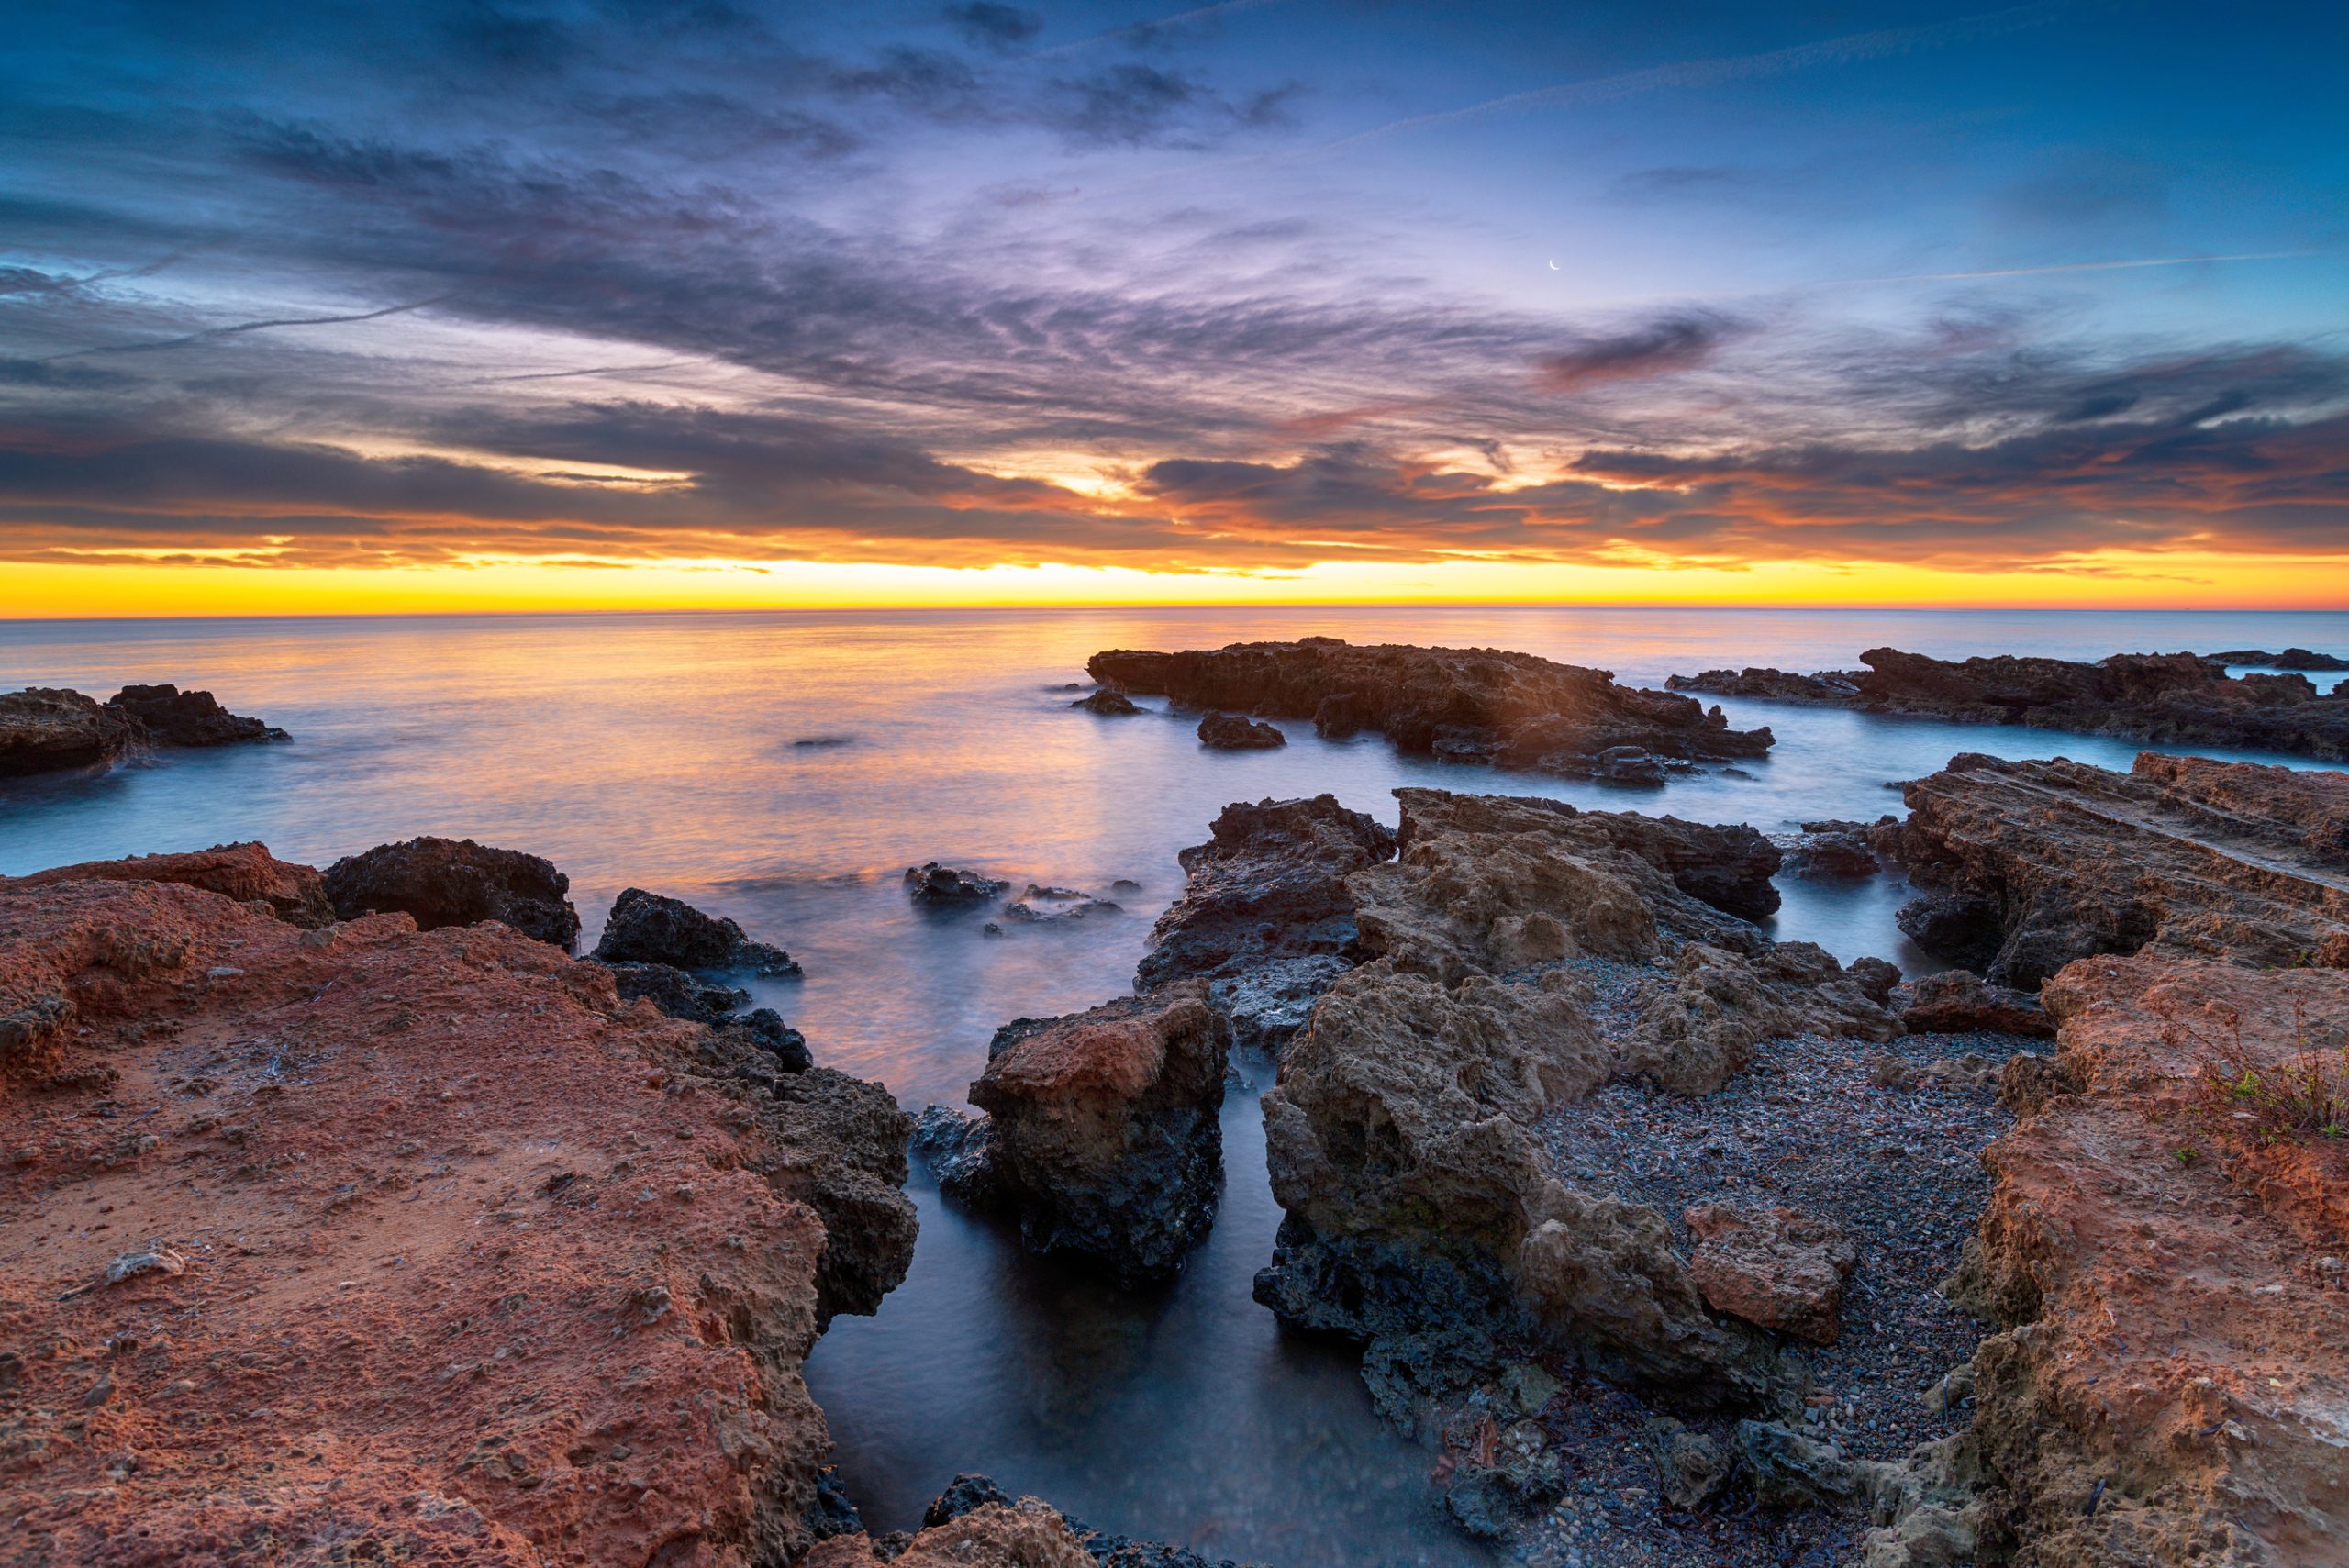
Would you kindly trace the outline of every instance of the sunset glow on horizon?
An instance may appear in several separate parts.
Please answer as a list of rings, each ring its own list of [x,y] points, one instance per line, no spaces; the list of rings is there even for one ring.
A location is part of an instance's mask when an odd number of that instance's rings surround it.
[[[2348,138],[2329,66],[2349,53],[2349,21],[2316,7],[2259,28],[2191,25],[2162,6],[1964,7],[1880,0],[1827,24],[1748,7],[1378,9],[1288,0],[1138,13],[1113,5],[668,7],[549,4],[183,10],[42,6],[0,63],[0,617],[572,609],[1120,604],[1507,603],[2349,607]]]

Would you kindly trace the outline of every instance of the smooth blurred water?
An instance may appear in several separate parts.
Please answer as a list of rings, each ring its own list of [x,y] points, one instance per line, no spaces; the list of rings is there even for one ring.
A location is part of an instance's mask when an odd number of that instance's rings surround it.
[[[0,688],[65,684],[105,696],[127,682],[177,681],[292,730],[291,744],[168,754],[101,775],[0,784],[0,873],[250,838],[313,864],[419,832],[462,836],[547,855],[568,872],[590,936],[620,888],[638,884],[732,917],[802,960],[807,979],[752,987],[807,1032],[819,1062],[885,1082],[908,1106],[961,1099],[998,1023],[1083,1007],[1128,990],[1152,918],[1181,888],[1176,856],[1229,801],[1324,792],[1393,822],[1398,784],[1519,793],[1777,829],[1809,819],[1901,810],[1887,784],[1932,772],[1959,750],[2128,766],[2133,742],[1728,701],[1734,725],[1770,724],[1779,744],[1742,779],[1712,771],[1658,791],[1630,791],[1398,758],[1377,738],[1327,743],[1297,723],[1276,752],[1210,752],[1165,715],[1110,720],[1067,709],[1091,651],[1301,635],[1512,648],[1610,669],[1637,684],[1723,664],[1844,669],[1879,643],[1942,656],[2299,646],[2349,655],[2349,614],[1497,609],[1492,608],[769,614],[143,622],[0,622]],[[1228,1193],[1214,1235],[1174,1288],[1128,1296],[1021,1255],[991,1229],[944,1209],[918,1175],[923,1229],[911,1276],[873,1319],[839,1319],[808,1366],[852,1485],[878,1529],[904,1527],[957,1471],[981,1469],[1103,1527],[1294,1567],[1475,1562],[1472,1550],[1427,1514],[1423,1454],[1377,1427],[1346,1354],[1281,1332],[1248,1294],[1275,1227],[1254,1099],[1268,1070],[1257,1062],[1226,1108]],[[1099,893],[1121,876],[1141,884],[1121,917],[981,935],[978,916],[927,917],[908,906],[897,874],[928,859]],[[1917,965],[1890,921],[1905,890],[1887,877],[1856,885],[1786,881],[1775,933]]]

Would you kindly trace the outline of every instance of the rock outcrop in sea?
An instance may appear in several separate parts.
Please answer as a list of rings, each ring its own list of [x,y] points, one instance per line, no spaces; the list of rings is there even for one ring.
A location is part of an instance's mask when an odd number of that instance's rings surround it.
[[[1130,1286],[1174,1274],[1212,1222],[1221,1184],[1221,1112],[1230,1035],[1201,982],[1172,982],[1148,993],[1062,1018],[1016,1020],[997,1031],[969,1097],[985,1115],[974,1120],[937,1106],[924,1112],[917,1142],[950,1198],[1014,1217],[1030,1251],[1085,1258]]]
[[[1201,717],[1197,729],[1197,738],[1205,746],[1223,750],[1263,750],[1285,747],[1286,737],[1276,726],[1231,714],[1211,713]]]
[[[1945,770],[1903,786],[1911,815],[1876,838],[1925,893],[1900,910],[1900,925],[1931,953],[2029,991],[2077,958],[2147,951],[2274,965],[2349,967],[2349,774],[2146,753],[2124,774],[2065,761],[2012,762],[1975,754],[1957,755]]]
[[[2096,662],[2006,655],[1949,662],[1881,647],[1860,655],[1868,670],[1800,674],[1774,669],[1715,670],[1666,681],[1675,692],[1799,702],[1937,717],[1955,722],[2008,724],[2177,744],[2259,749],[2333,761],[2349,760],[2349,695],[2337,686],[2327,695],[2299,673],[2227,675],[2224,662],[2252,662],[2233,655],[2116,654]]]
[[[944,866],[934,861],[905,871],[902,880],[909,896],[917,905],[936,907],[957,907],[986,903],[1004,892],[1009,884],[973,872]]]
[[[125,686],[107,704],[137,720],[150,743],[160,746],[198,748],[262,741],[281,741],[289,739],[286,731],[261,720],[227,712],[209,691],[183,691],[172,684]]]
[[[1375,729],[1407,753],[1636,784],[1662,783],[1671,770],[1700,762],[1762,757],[1773,742],[1769,730],[1731,731],[1717,708],[1709,712],[1691,699],[1618,685],[1609,672],[1556,663],[1530,654],[1495,650],[1354,645],[1318,636],[1289,642],[1236,643],[1219,650],[1173,652],[1108,650],[1093,655],[1086,669],[1108,688],[1164,695],[1182,707],[1313,721],[1318,733],[1332,739]]]
[[[331,864],[325,873],[326,890],[339,917],[349,921],[367,913],[406,913],[423,931],[494,920],[570,953],[581,931],[578,916],[568,899],[569,879],[546,858],[464,840],[426,836],[377,847]]]
[[[829,1313],[870,1310],[909,1262],[915,1216],[900,1190],[907,1120],[881,1088],[822,1070],[789,1074],[738,1040],[620,1000],[607,972],[497,924],[422,930],[404,913],[308,926],[273,913],[269,895],[316,878],[247,847],[55,871],[0,889],[0,1297],[10,1303],[0,1362],[8,1463],[0,1484],[12,1557],[58,1562],[251,1561],[619,1565],[660,1560],[729,1568],[796,1560],[809,1548],[829,1437],[799,1369]]]
[[[208,747],[232,743],[287,740],[285,730],[226,712],[208,691],[182,691],[171,684],[127,686],[105,704],[71,689],[30,688],[0,695],[0,778],[106,765],[148,747]]]
[[[740,925],[730,918],[710,917],[681,900],[631,887],[622,891],[613,904],[593,955],[603,962],[662,964],[683,970],[740,972],[769,978],[799,976],[802,969],[784,950],[749,939]]]

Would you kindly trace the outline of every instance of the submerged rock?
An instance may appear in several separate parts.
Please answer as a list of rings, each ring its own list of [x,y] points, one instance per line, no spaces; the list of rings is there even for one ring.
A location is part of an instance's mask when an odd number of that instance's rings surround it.
[[[144,738],[136,719],[117,709],[110,708],[80,693],[63,689],[32,688],[0,695],[0,778],[112,763],[138,746]]]
[[[1277,727],[1236,715],[1211,712],[1201,718],[1197,732],[1201,743],[1210,748],[1232,750],[1256,750],[1279,748],[1286,744],[1286,735]]]
[[[568,878],[548,860],[523,852],[435,837],[383,845],[335,862],[325,873],[326,891],[340,918],[350,920],[369,913],[398,912],[409,915],[422,931],[495,920],[567,952],[575,946],[581,923],[567,897]]]
[[[2147,753],[2125,775],[2065,761],[2013,762],[1971,753],[1955,757],[1944,771],[1904,786],[1911,815],[1887,840],[1912,880],[1929,891],[1901,913],[1901,925],[1931,952],[1984,973],[1992,984],[2030,990],[2078,957],[2145,951],[2277,965],[2349,965],[2349,774]]]
[[[934,861],[907,870],[902,880],[909,895],[918,904],[938,906],[949,906],[985,903],[1004,892],[1009,884],[968,871],[945,867]]]
[[[607,962],[654,963],[691,970],[746,971],[765,977],[792,977],[801,974],[801,967],[779,948],[751,940],[734,919],[710,917],[679,900],[630,886],[616,899],[594,953]]]
[[[1126,691],[1164,695],[1182,706],[1313,721],[1319,733],[1332,739],[1375,728],[1405,752],[1576,777],[1644,783],[1661,779],[1666,761],[1720,761],[1764,755],[1772,742],[1768,730],[1731,731],[1717,707],[1709,713],[1693,700],[1615,684],[1612,673],[1562,664],[1518,651],[1356,645],[1318,636],[1287,642],[1235,643],[1219,650],[1174,652],[1104,651],[1088,661],[1088,673]]]
[[[54,1062],[38,1094],[18,1093],[20,1053],[0,1045],[0,1295],[12,1304],[8,1342],[40,1353],[0,1355],[14,1462],[0,1488],[17,1556],[32,1562],[223,1562],[353,1541],[352,1561],[633,1568],[657,1555],[723,1568],[796,1560],[812,1542],[809,1517],[831,1443],[800,1372],[825,1311],[876,1301],[910,1256],[912,1211],[899,1192],[905,1119],[883,1090],[821,1073],[785,1077],[749,1046],[618,999],[607,973],[500,926],[421,932],[402,914],[309,930],[197,885],[114,877],[0,886],[0,1021],[57,1000],[65,1026],[29,1049]],[[83,1210],[121,1214],[128,1229],[68,1237],[41,1216]],[[113,1106],[166,1112],[113,1123]]]
[[[1127,697],[1122,692],[1105,686],[1082,698],[1069,703],[1070,707],[1106,717],[1119,717],[1139,715],[1144,711]]]
[[[987,1114],[983,1129],[954,1129],[933,1111],[925,1114],[921,1144],[946,1194],[974,1206],[1004,1208],[1018,1218],[1024,1244],[1039,1253],[1068,1253],[1106,1265],[1123,1284],[1136,1284],[1174,1274],[1211,1223],[1220,1186],[1220,1111],[1228,1051],[1228,1029],[1208,1003],[1206,985],[1193,981],[1058,1018],[1016,1020],[997,1032],[970,1100]]]
[[[228,713],[209,691],[182,691],[172,684],[125,686],[106,704],[136,718],[152,743],[164,746],[197,748],[239,743],[286,740],[288,732],[258,719]]]
[[[2010,724],[2173,743],[2256,748],[2337,761],[2349,757],[2349,695],[2321,695],[2301,674],[2228,676],[2222,662],[2252,662],[2230,654],[2209,660],[2193,654],[2116,654],[2096,662],[2009,655],[1949,662],[1881,647],[1861,654],[1869,670],[1804,676],[1774,670],[1715,671],[1666,682],[1673,690],[1810,702],[1976,723]]]
[[[609,970],[622,1000],[646,999],[670,1017],[740,1029],[771,1053],[785,1071],[803,1071],[813,1062],[804,1036],[785,1024],[774,1009],[759,1008],[744,1012],[751,999],[748,992],[709,982],[673,965],[635,962],[608,962],[598,958],[594,961]]]

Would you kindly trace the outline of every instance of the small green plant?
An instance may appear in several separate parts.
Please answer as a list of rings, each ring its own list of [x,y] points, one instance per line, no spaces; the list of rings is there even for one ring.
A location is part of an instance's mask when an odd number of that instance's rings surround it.
[[[2173,1150],[2173,1157],[2182,1165],[2190,1167],[2196,1163],[2199,1158],[2199,1151],[2191,1145],[2182,1145]]]
[[[2221,1016],[2232,1028],[2231,1048],[2220,1048],[2212,1038],[2174,1018],[2170,1020],[2181,1031],[2174,1038],[2201,1049],[2200,1084],[2210,1103],[2228,1112],[2226,1132],[2261,1146],[2311,1138],[2341,1140],[2349,1125],[2349,1042],[2333,1049],[2311,1049],[2308,1040],[2304,1005],[2294,1003],[2294,1056],[2261,1069],[2244,1063],[2239,1016]]]

